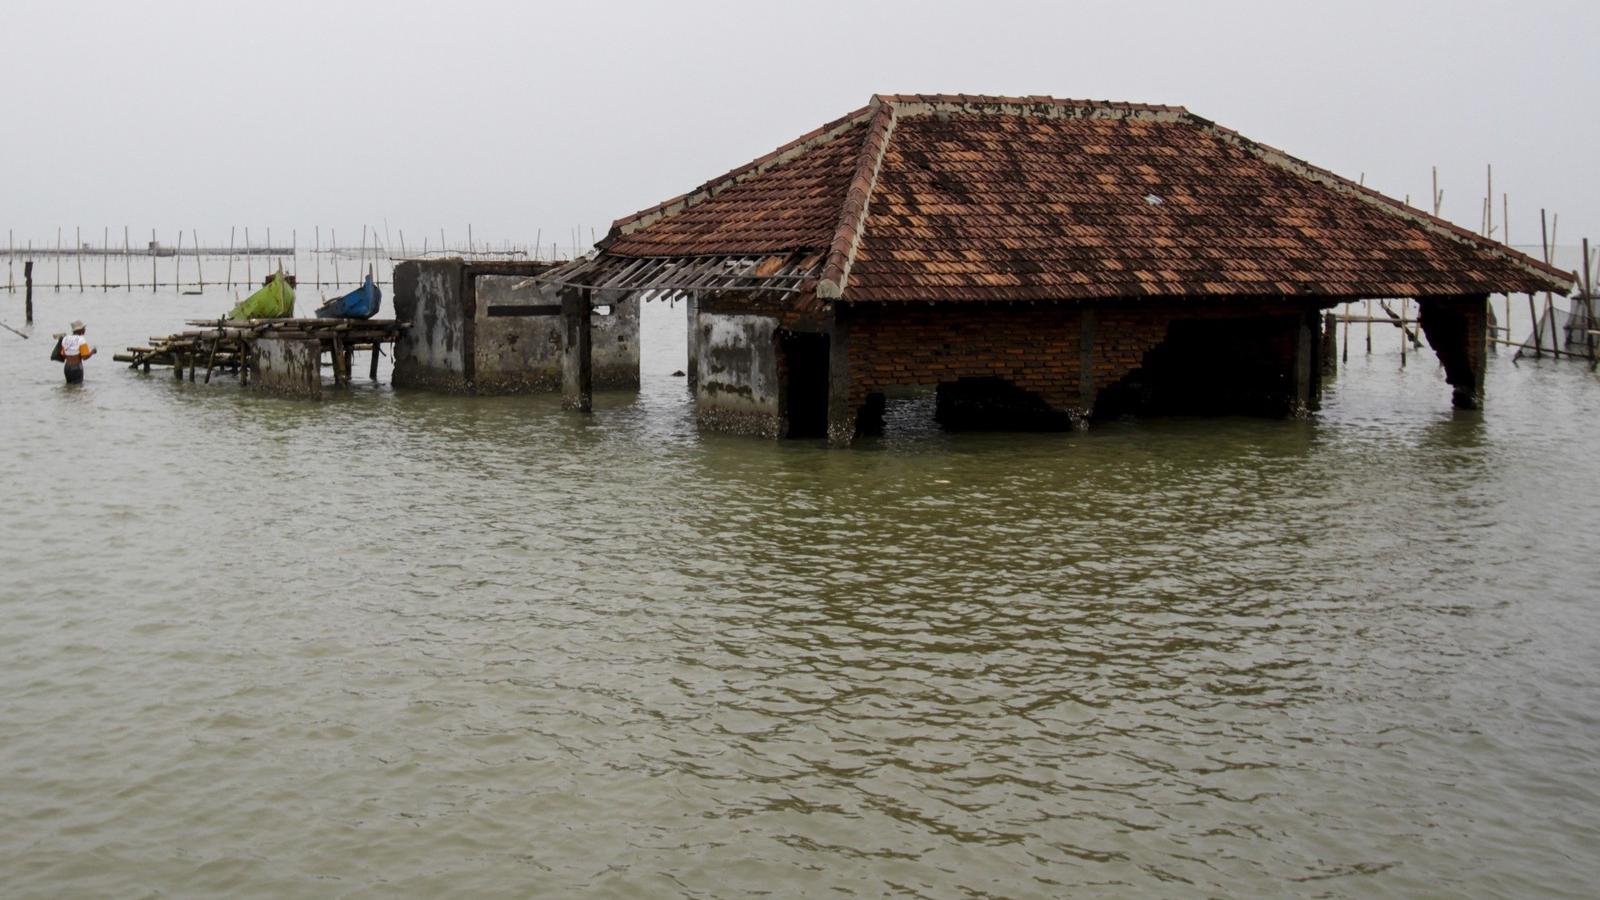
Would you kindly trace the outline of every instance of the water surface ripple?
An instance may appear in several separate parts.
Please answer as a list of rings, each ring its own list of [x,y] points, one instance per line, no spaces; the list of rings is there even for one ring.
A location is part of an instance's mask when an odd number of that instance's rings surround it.
[[[889,434],[848,452],[698,434],[681,382],[681,312],[650,307],[644,391],[601,395],[590,419],[562,413],[554,398],[444,398],[365,385],[322,404],[287,403],[92,361],[87,385],[67,389],[36,340],[0,346],[0,736],[0,871],[6,896],[926,896],[1589,896],[1600,873],[1596,735],[1600,624],[1593,595],[1600,387],[1581,365],[1491,362],[1488,413],[1455,415],[1432,357],[1355,356],[1315,421],[1177,420],[1114,423],[1080,435],[948,435],[926,425],[927,403],[896,403]],[[107,350],[135,343],[221,303],[216,298],[44,295],[40,331],[80,316]]]

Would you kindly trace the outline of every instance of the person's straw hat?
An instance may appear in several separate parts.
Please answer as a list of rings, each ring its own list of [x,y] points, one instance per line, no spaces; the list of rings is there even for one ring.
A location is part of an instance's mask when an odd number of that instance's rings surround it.
[[[86,326],[82,320],[76,320],[71,323],[71,330],[75,332],[80,330],[84,330]]]

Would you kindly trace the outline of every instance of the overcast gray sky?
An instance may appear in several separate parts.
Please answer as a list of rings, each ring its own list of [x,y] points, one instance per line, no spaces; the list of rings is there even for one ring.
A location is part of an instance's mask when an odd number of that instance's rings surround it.
[[[5,0],[0,68],[4,128],[0,146],[0,226],[40,241],[81,224],[86,238],[127,223],[137,236],[198,228],[207,243],[225,242],[229,225],[299,231],[303,244],[316,224],[353,244],[363,223],[405,232],[409,244],[444,227],[454,243],[471,223],[478,238],[566,241],[574,225],[602,233],[612,219],[697,185],[865,102],[873,92],[1032,94],[1178,104],[1249,136],[1423,206],[1432,165],[1439,165],[1448,219],[1478,229],[1486,163],[1495,164],[1495,193],[1510,192],[1513,243],[1538,242],[1538,208],[1559,212],[1561,244],[1600,230],[1600,2],[1011,2],[629,2],[544,4],[463,0],[445,2]]]

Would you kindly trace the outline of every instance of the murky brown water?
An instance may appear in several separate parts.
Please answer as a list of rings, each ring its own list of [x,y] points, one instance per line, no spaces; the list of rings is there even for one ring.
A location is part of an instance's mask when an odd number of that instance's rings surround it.
[[[644,391],[599,397],[592,419],[561,413],[554,398],[454,399],[359,385],[349,397],[309,405],[130,373],[101,356],[81,389],[65,388],[44,344],[0,333],[0,893],[10,897],[113,896],[1096,896],[1591,896],[1600,870],[1600,602],[1595,591],[1600,385],[1581,365],[1493,362],[1487,414],[1455,414],[1431,355],[1399,372],[1392,330],[1333,383],[1316,422],[1184,420],[1113,424],[1082,435],[946,435],[923,424],[928,407],[893,407],[890,435],[847,452],[697,434],[681,380],[681,312],[648,307]],[[227,306],[225,298],[41,293],[41,337],[79,316],[109,351]],[[20,325],[21,298],[0,294],[0,318]]]

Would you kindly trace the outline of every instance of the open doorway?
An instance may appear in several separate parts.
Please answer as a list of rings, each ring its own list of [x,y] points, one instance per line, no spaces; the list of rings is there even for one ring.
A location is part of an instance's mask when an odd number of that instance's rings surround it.
[[[1294,342],[1298,320],[1288,317],[1256,317],[1233,319],[1173,321],[1164,341],[1144,356],[1141,366],[1097,396],[1096,417],[1114,417],[1125,414],[1166,415],[1243,415],[1279,417],[1290,413],[1293,401],[1291,375],[1294,362]]]
[[[827,436],[829,380],[829,337],[825,334],[781,331],[779,335],[779,347],[783,368],[783,406],[787,438],[814,438]]]

